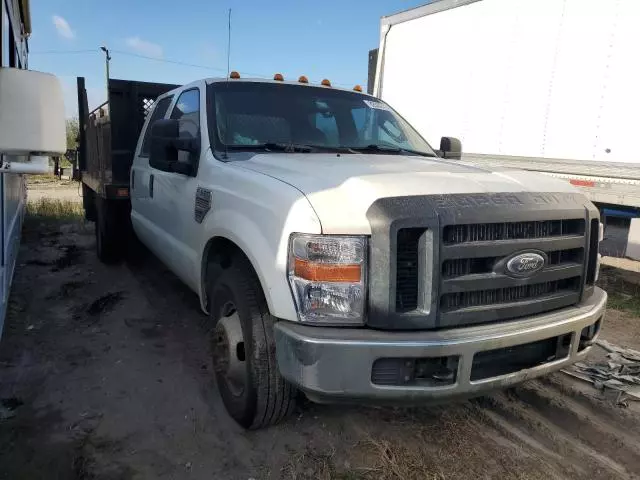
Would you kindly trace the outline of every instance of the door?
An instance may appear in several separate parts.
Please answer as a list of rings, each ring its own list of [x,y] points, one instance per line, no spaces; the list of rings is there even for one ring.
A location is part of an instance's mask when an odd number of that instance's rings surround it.
[[[178,162],[190,163],[196,165],[192,175],[165,171],[150,167],[149,171],[152,176],[153,194],[149,201],[151,208],[151,219],[157,230],[161,251],[156,254],[186,283],[197,291],[198,287],[196,280],[195,268],[199,261],[196,248],[197,226],[194,216],[197,181],[197,172],[198,158],[201,152],[195,153],[184,151],[178,151]],[[204,100],[199,88],[191,88],[180,93],[168,118],[178,120],[180,138],[201,138],[201,125],[205,124],[201,119],[201,113],[206,109],[201,104]]]
[[[130,191],[132,206],[131,218],[134,229],[139,238],[155,253],[159,246],[155,244],[157,237],[153,227],[153,212],[152,205],[154,176],[149,165],[150,139],[151,125],[156,121],[165,118],[173,99],[173,95],[158,98],[148,120],[143,128],[131,171],[130,184]]]

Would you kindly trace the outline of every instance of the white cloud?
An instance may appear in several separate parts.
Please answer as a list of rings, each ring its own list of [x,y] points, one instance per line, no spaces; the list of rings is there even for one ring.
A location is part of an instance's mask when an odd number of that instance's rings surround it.
[[[52,18],[53,23],[59,35],[65,38],[70,39],[75,39],[75,32],[71,28],[69,24],[63,17],[56,15],[55,14]]]
[[[156,58],[163,58],[163,49],[160,45],[144,40],[137,36],[134,37],[130,37],[126,39],[126,44],[134,51],[139,54]]]

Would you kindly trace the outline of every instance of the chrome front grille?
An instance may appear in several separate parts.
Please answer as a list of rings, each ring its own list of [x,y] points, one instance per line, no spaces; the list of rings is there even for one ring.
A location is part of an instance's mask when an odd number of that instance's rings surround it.
[[[441,273],[439,285],[439,315],[441,326],[454,326],[481,323],[516,318],[568,306],[578,302],[582,288],[585,265],[585,220],[580,218],[515,222],[453,225],[442,227],[441,263]],[[512,275],[506,268],[507,260],[522,252],[538,252],[546,257],[545,267],[525,278]]]
[[[367,326],[380,329],[401,330],[444,329],[527,317],[577,304],[593,291],[597,260],[598,211],[583,195],[569,192],[551,193],[515,192],[388,197],[376,200],[366,212],[371,227]],[[518,269],[519,262],[528,256],[532,270]]]

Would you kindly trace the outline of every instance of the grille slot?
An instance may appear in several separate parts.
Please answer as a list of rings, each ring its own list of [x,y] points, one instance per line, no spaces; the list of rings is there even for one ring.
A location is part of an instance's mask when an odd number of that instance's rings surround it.
[[[566,220],[550,220],[519,222],[450,225],[443,229],[443,240],[446,245],[451,245],[475,242],[546,238],[576,235],[583,235],[585,230],[585,223],[583,219],[570,219]]]
[[[504,257],[487,257],[483,258],[462,258],[445,260],[442,265],[442,273],[445,278],[451,278],[473,274],[489,273],[493,270],[495,263]]]
[[[500,257],[462,258],[445,260],[442,265],[442,274],[445,279],[449,279],[467,275],[480,274],[484,274],[492,272],[496,263],[507,257]],[[555,266],[573,264],[582,264],[584,252],[584,248],[577,248],[573,249],[559,250],[547,252],[548,258],[547,266]]]
[[[396,287],[396,298],[395,303],[397,312],[407,312],[416,309],[418,305],[419,285],[420,278],[419,257],[419,250],[420,238],[425,233],[425,228],[407,228],[398,230],[397,239]]]
[[[582,264],[584,255],[584,248],[575,248],[577,249],[560,250],[552,251],[547,253],[548,257],[548,264],[553,266],[557,265],[572,264]]]
[[[560,293],[580,291],[580,277],[572,277],[570,278],[553,281],[495,289],[479,290],[464,292],[449,293],[441,296],[441,307],[443,311],[448,312],[468,308],[489,306],[489,305],[519,302],[541,297],[554,295]]]
[[[474,381],[501,376],[518,371],[531,368],[568,357],[572,338],[572,334],[566,334],[561,336],[524,344],[480,352],[474,355],[470,379]]]

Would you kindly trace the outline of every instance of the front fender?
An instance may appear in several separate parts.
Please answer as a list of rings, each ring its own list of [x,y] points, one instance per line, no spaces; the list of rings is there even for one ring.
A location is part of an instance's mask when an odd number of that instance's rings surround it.
[[[208,254],[206,250],[210,240],[219,236],[235,243],[246,255],[255,269],[262,287],[271,314],[279,318],[296,321],[297,315],[287,278],[287,263],[289,238],[292,232],[321,233],[321,224],[306,197],[289,186],[279,182],[279,192],[267,201],[259,201],[260,195],[250,197],[246,196],[232,195],[228,192],[218,195],[214,192],[213,198],[214,208],[205,219],[200,250],[200,293],[201,303],[204,310],[206,297],[204,276]]]

